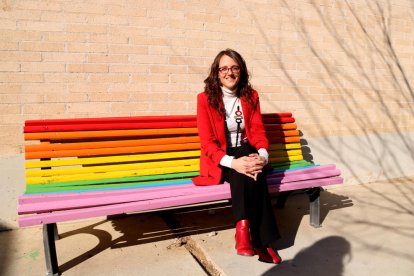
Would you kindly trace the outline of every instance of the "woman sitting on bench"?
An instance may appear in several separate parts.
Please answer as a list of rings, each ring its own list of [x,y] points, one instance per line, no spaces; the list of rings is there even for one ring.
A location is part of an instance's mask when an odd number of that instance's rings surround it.
[[[205,80],[205,91],[199,94],[197,100],[197,122],[201,146],[200,169],[200,176],[193,178],[193,184],[198,185],[214,185],[225,182],[230,182],[232,201],[232,208],[236,225],[236,246],[237,254],[247,256],[258,254],[260,261],[278,264],[282,261],[276,250],[276,241],[280,237],[270,200],[265,176],[262,172],[263,167],[267,164],[269,144],[265,132],[260,112],[260,107],[258,93],[251,87],[245,61],[235,50],[227,49],[219,53],[212,63],[209,76]]]

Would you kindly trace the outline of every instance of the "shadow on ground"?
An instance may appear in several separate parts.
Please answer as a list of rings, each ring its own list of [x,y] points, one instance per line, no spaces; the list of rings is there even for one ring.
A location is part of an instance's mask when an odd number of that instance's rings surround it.
[[[309,247],[302,250],[291,260],[285,260],[280,264],[272,268],[262,275],[264,276],[277,275],[293,275],[297,276],[306,275],[320,275],[339,276],[343,275],[345,264],[351,260],[351,244],[345,239],[339,236],[331,236],[319,240]]]
[[[187,236],[220,231],[233,228],[234,226],[230,203],[224,203],[212,206],[184,208],[176,210],[170,210],[147,214],[135,214],[110,217],[109,219],[115,231],[123,235],[114,239],[110,233],[97,227],[108,221],[103,221],[81,228],[71,231],[60,233],[59,237],[62,239],[79,234],[88,234],[96,236],[100,242],[95,247],[59,266],[60,271],[64,272],[107,249],[114,249],[172,239],[179,239]],[[275,211],[282,237],[279,249],[287,248],[294,245],[299,226],[303,218],[309,215],[309,201],[307,195],[303,193],[295,192],[280,198],[286,201],[283,209],[280,203],[275,205]],[[343,208],[352,206],[352,201],[347,197],[339,196],[324,190],[321,194],[321,222],[323,222],[331,210]]]

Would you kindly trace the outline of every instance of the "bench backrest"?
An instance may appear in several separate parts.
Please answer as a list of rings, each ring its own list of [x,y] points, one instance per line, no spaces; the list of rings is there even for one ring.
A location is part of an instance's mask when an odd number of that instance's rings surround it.
[[[26,194],[87,191],[140,188],[147,187],[191,184],[191,177],[198,176],[200,148],[195,115],[184,115],[182,116],[159,116],[73,119],[27,120],[24,128],[26,168]],[[272,167],[279,170],[312,166],[312,164],[303,160],[299,132],[291,113],[263,114],[263,119],[270,144],[270,156],[269,161]]]

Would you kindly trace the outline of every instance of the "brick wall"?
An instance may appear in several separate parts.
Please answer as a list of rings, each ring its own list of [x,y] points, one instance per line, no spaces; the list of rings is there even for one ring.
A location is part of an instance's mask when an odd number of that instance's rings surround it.
[[[143,0],[137,1],[121,0],[57,1],[35,0],[5,0],[0,2],[0,154],[14,154],[22,152],[22,126],[25,119],[168,114],[195,114],[195,93],[202,91],[204,79],[214,56],[221,50],[228,47],[236,49],[245,57],[252,76],[251,82],[260,92],[263,111],[292,111],[306,136],[310,137],[409,131],[414,131],[413,75],[414,69],[414,4],[409,0],[347,0],[218,1],[214,0],[184,1]]]

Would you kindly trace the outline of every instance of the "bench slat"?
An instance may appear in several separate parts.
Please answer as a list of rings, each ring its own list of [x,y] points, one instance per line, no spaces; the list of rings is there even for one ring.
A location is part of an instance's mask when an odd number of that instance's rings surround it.
[[[164,167],[176,167],[190,165],[199,165],[199,158],[186,158],[186,159],[166,161],[158,161],[146,162],[127,164],[105,165],[95,166],[79,167],[75,168],[57,168],[45,170],[30,170],[26,171],[26,176],[28,180],[32,177],[44,177],[60,175],[75,175],[95,173],[100,173],[122,171],[138,171],[146,169]]]
[[[92,131],[84,131],[62,132],[50,132],[28,133],[24,133],[24,138],[26,141],[35,140],[63,140],[82,139],[112,137],[112,138],[123,137],[138,137],[156,135],[169,135],[192,134],[198,134],[198,128],[170,128],[168,129],[143,129],[121,130]]]
[[[29,126],[39,125],[58,124],[73,124],[75,123],[80,124],[84,123],[88,124],[93,123],[112,123],[135,122],[154,122],[159,121],[163,122],[168,121],[176,121],[195,120],[197,115],[170,115],[168,116],[142,116],[120,117],[91,118],[82,118],[60,119],[34,120],[26,120],[25,124]],[[274,118],[287,117],[292,117],[292,113],[288,112],[283,113],[270,113],[262,114],[263,120],[269,119],[273,120]]]
[[[24,123],[28,126],[50,125],[61,124],[59,125],[66,124],[84,124],[107,123],[115,123],[138,122],[161,122],[170,121],[168,122],[175,121],[193,121],[196,119],[196,115],[170,115],[168,116],[148,116],[116,117],[94,118],[82,118],[60,119],[34,120],[28,120]]]
[[[195,135],[193,136],[187,136],[168,138],[153,138],[149,139],[129,140],[108,141],[96,142],[88,142],[66,143],[65,144],[59,143],[48,144],[30,145],[25,146],[25,152],[48,151],[68,150],[87,149],[107,148],[139,146],[152,145],[178,144],[187,143],[199,143],[199,137]]]
[[[103,179],[110,178],[118,178],[132,176],[155,175],[182,172],[199,171],[199,165],[189,165],[187,166],[182,166],[159,168],[155,168],[130,171],[111,172],[107,172],[96,174],[73,175],[61,176],[39,177],[31,177],[26,179],[26,184],[32,184],[64,182],[72,181],[85,180]]]
[[[109,148],[96,149],[78,150],[70,150],[38,152],[25,152],[25,158],[28,159],[53,158],[77,156],[79,157],[94,156],[107,155],[122,154],[139,153],[162,152],[170,151],[193,150],[200,149],[200,143],[186,143],[184,144],[177,144],[157,145],[143,146],[131,147]]]
[[[200,156],[200,152],[198,149],[193,151],[181,151],[161,153],[135,154],[137,155],[125,155],[105,157],[88,157],[72,159],[55,160],[33,161],[27,161],[25,165],[26,168],[56,167],[62,166],[85,165],[89,165],[111,163],[118,163],[133,162],[153,160],[166,159],[173,159],[178,158]]]

